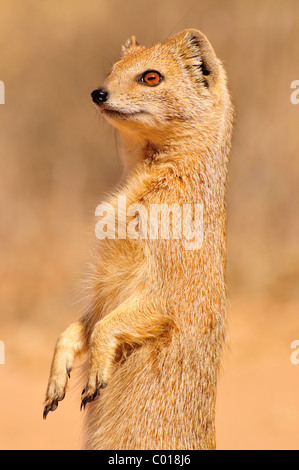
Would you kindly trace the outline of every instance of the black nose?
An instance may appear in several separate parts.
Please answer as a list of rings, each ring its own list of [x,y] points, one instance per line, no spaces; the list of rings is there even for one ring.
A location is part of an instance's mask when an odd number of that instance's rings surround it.
[[[108,97],[108,93],[105,89],[101,88],[94,90],[91,94],[92,99],[94,103],[99,104],[104,102],[107,101]]]

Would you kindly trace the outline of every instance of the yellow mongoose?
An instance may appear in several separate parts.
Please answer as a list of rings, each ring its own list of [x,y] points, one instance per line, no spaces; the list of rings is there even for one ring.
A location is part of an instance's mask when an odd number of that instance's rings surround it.
[[[228,156],[231,144],[233,111],[223,68],[207,38],[198,29],[183,30],[164,42],[148,48],[139,45],[133,36],[123,49],[123,57],[113,67],[103,86],[92,92],[92,98],[100,113],[121,132],[126,170],[122,182],[105,206],[106,235],[98,237],[97,255],[90,279],[90,301],[85,315],[61,334],[56,345],[45,403],[44,416],[57,408],[59,401],[63,399],[75,356],[82,351],[87,352],[89,361],[85,388],[82,393],[82,407],[87,409],[84,449],[215,449],[215,409],[216,387],[220,356],[225,337],[225,308],[226,304],[225,271],[226,244],[225,229],[225,191]],[[151,207],[160,206],[171,207],[167,236],[159,237],[144,214]],[[126,229],[139,207],[135,233],[125,237],[118,210],[120,198],[126,202],[126,207],[132,207]],[[193,247],[185,244],[192,236],[198,206],[202,207],[202,243]],[[189,228],[174,209],[190,206]],[[115,228],[122,228],[122,236],[117,236]],[[162,227],[168,222],[160,216]]]

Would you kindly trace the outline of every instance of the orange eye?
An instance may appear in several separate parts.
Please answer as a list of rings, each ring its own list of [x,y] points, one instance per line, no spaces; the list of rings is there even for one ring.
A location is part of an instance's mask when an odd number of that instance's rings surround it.
[[[158,71],[146,71],[141,78],[141,81],[148,85],[153,86],[154,86],[158,85],[161,81],[163,77],[162,76]]]

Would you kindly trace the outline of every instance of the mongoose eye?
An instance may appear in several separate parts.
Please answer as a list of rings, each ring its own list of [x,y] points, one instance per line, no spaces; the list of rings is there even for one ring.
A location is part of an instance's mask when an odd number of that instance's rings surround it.
[[[160,73],[160,72],[153,70],[149,70],[151,71],[146,71],[141,77],[140,81],[150,86],[155,86],[157,85],[162,81],[163,77]]]

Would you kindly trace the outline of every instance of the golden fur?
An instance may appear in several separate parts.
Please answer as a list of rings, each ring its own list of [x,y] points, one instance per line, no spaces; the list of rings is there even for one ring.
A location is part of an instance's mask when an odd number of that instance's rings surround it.
[[[97,241],[97,256],[94,260],[89,286],[90,300],[86,313],[59,336],[54,355],[45,404],[44,416],[55,409],[63,396],[75,356],[85,350],[89,358],[86,384],[82,397],[82,405],[86,410],[85,449],[215,449],[215,409],[217,374],[225,336],[225,313],[226,303],[225,270],[226,247],[225,224],[226,219],[225,196],[228,157],[231,142],[233,111],[223,68],[206,37],[199,31],[190,28],[149,48],[138,45],[134,36],[123,49],[123,57],[113,67],[103,86],[109,95],[106,101],[98,104],[98,109],[121,133],[126,173],[120,185],[107,201],[117,210],[118,196],[126,196],[127,206],[138,202],[147,208],[152,204],[203,204],[203,243],[200,249],[186,250],[183,239],[107,238]],[[138,79],[147,70],[158,70],[164,79],[156,86],[147,86]]]

